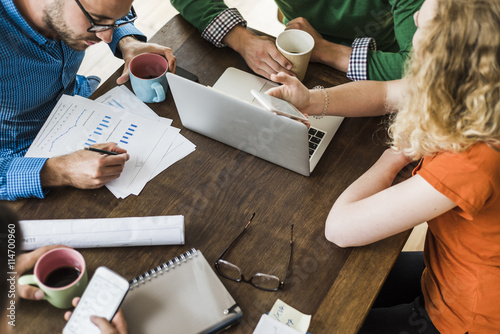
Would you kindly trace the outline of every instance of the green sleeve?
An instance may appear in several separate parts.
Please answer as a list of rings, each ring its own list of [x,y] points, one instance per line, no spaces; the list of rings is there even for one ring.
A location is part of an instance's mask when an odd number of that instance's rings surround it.
[[[412,40],[413,36],[416,31],[416,27],[413,20],[414,13],[419,10],[424,0],[390,0],[394,21],[394,31],[399,48],[399,52],[395,53],[390,53],[379,51],[369,51],[367,63],[367,72],[368,80],[392,80],[399,79],[403,76],[405,63],[412,46]]]
[[[367,68],[367,76],[368,80],[385,81],[401,79],[404,72],[404,68],[408,53],[404,52],[394,53],[378,51],[368,51]]]
[[[222,12],[228,8],[224,1],[220,0],[170,0],[172,5],[176,8],[183,17],[194,26],[202,33],[205,29],[212,21],[215,18]]]

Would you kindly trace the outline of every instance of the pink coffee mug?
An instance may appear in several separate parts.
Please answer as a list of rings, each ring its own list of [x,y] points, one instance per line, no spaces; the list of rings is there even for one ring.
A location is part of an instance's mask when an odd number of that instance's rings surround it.
[[[83,293],[88,283],[87,271],[85,261],[82,255],[77,251],[71,248],[55,248],[41,256],[37,261],[35,265],[33,275],[24,275],[19,278],[18,283],[22,285],[34,285],[41,289],[44,293],[44,299],[48,301],[57,308],[69,308],[72,306],[71,302],[74,297],[80,297]]]

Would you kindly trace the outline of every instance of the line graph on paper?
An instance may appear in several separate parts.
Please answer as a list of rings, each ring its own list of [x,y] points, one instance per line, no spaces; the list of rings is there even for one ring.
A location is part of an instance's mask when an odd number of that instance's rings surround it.
[[[67,100],[61,99],[36,137],[29,150],[27,156],[32,152],[33,156],[46,156],[51,157],[57,155],[68,153],[75,150],[70,143],[74,142],[74,138],[81,136],[81,126],[86,123],[92,115],[92,112],[86,108],[80,108],[74,103]]]
[[[106,140],[114,130],[115,125],[114,122],[115,115],[112,111],[106,110],[98,110],[94,108],[83,105],[73,98],[63,96],[54,109],[32,144],[26,155],[29,157],[52,157],[67,154],[81,149],[86,145],[90,145],[95,143],[106,142]]]
[[[88,110],[84,109],[77,118],[74,124],[74,125],[71,126],[65,131],[60,135],[53,140],[52,141],[49,150],[49,152],[52,152],[53,149],[55,144],[61,139],[65,139],[63,138],[72,130],[76,128],[80,119],[84,114],[84,113]]]

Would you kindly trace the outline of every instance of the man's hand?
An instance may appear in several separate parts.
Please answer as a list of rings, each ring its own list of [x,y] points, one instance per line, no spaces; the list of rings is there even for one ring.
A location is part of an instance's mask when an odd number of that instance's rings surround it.
[[[324,48],[323,45],[328,42],[320,35],[304,17],[300,17],[292,20],[288,22],[286,26],[286,30],[291,29],[295,29],[302,30],[308,33],[313,37],[314,41],[314,47],[311,56],[311,62],[320,62],[320,58],[319,56]]]
[[[31,252],[20,255],[17,259],[16,267],[17,277],[18,278],[28,271],[33,269],[36,263],[40,257],[49,251],[56,248],[62,248],[68,246],[58,245],[54,245],[50,246],[44,246],[35,250]],[[29,285],[17,285],[17,290],[21,298],[26,299],[39,300],[43,299],[44,295],[43,291],[36,287]]]
[[[325,64],[344,72],[347,72],[349,64],[349,60],[353,49],[350,47],[333,43],[326,40],[321,36],[305,18],[299,17],[288,22],[285,29],[299,29],[308,32],[313,37],[315,44],[311,56],[311,62],[316,62]]]
[[[120,40],[119,44],[118,44],[123,56],[124,62],[125,60],[124,69],[122,75],[117,79],[116,84],[123,84],[129,80],[129,62],[137,55],[144,53],[155,53],[159,54],[163,56],[167,59],[170,72],[175,73],[176,65],[176,58],[173,54],[172,49],[158,44],[152,43],[145,43],[138,40],[131,36],[126,36]]]
[[[224,37],[223,42],[239,53],[245,60],[248,66],[256,73],[270,79],[272,74],[276,74],[279,72],[283,72],[293,76],[295,75],[289,70],[292,68],[292,64],[276,49],[275,42],[271,38],[263,36],[258,36],[253,33],[241,25],[237,25]]]
[[[120,308],[110,323],[104,317],[91,316],[90,320],[98,327],[102,334],[128,334],[128,327],[122,312]],[[81,299],[77,297],[73,299],[72,303],[75,308]],[[65,319],[67,322],[73,313],[69,311],[64,314]]]
[[[71,186],[83,189],[92,189],[101,187],[107,182],[119,177],[129,156],[124,149],[120,148],[114,143],[108,143],[104,144],[92,145],[94,147],[118,153],[118,155],[108,155],[85,150],[80,150],[73,153],[48,159],[43,167],[40,175],[42,187],[48,187]]]

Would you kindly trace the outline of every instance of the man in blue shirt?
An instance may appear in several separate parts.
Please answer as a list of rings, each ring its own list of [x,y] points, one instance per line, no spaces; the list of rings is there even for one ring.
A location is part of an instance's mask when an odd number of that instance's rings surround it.
[[[118,84],[128,81],[128,63],[135,55],[146,52],[152,52],[164,55],[168,59],[170,71],[175,71],[176,61],[171,49],[160,45],[145,42],[146,38],[131,23],[136,17],[131,5],[133,0],[0,0],[0,30],[3,36],[0,42],[0,200],[12,200],[29,197],[43,198],[49,187],[72,186],[84,189],[97,188],[120,175],[129,154],[114,143],[102,144],[96,147],[121,153],[117,155],[104,155],[82,150],[63,156],[48,159],[23,157],[62,94],[89,96],[91,91],[87,79],[76,74],[84,56],[86,48],[101,41],[107,42],[115,55],[126,60],[123,75],[116,80]]]

